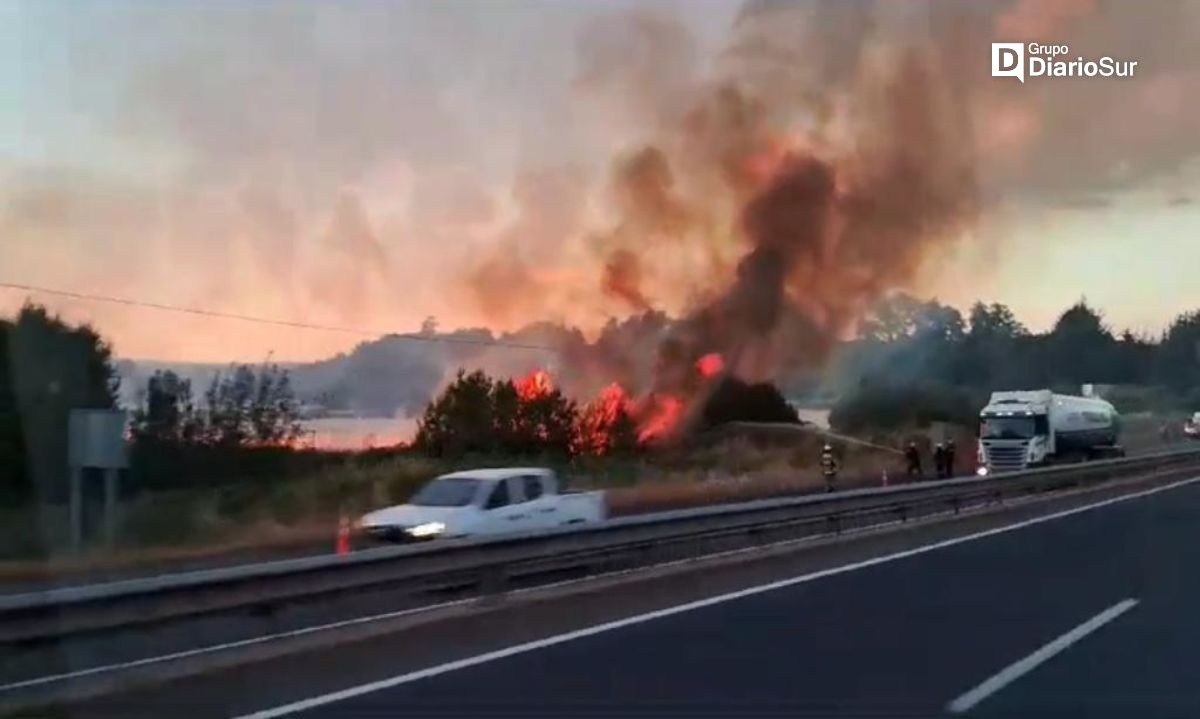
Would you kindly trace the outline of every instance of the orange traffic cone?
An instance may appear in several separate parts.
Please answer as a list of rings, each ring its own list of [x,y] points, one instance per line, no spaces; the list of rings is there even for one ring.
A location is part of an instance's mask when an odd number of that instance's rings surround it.
[[[347,517],[343,515],[340,519],[336,539],[336,554],[343,555],[349,554],[351,550],[350,543],[350,523]]]

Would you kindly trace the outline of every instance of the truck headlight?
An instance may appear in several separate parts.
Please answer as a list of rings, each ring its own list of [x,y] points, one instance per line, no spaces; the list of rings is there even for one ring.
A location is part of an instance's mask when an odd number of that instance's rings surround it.
[[[436,536],[444,532],[446,527],[443,522],[428,522],[410,528],[406,530],[409,535],[416,538],[420,538]]]
[[[976,474],[981,477],[984,477],[988,475],[988,468],[985,466],[981,466],[976,469]]]

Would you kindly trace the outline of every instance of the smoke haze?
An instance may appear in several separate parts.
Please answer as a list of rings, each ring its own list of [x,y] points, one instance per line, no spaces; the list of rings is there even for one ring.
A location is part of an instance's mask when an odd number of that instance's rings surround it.
[[[685,366],[707,351],[725,352],[731,370],[750,379],[768,378],[784,367],[817,365],[875,298],[897,288],[933,296],[951,283],[937,270],[962,253],[979,252],[970,289],[986,284],[1022,227],[1033,233],[1064,211],[1096,211],[1125,194],[1154,191],[1164,212],[1187,212],[1175,199],[1195,195],[1200,111],[1200,6],[1175,0],[1144,4],[1102,0],[943,2],[918,1],[542,4],[302,2],[239,4],[116,2],[78,12],[72,3],[30,3],[14,15],[28,43],[4,43],[27,94],[13,100],[21,146],[0,145],[0,265],[9,280],[385,332],[412,329],[430,314],[448,328],[486,326],[499,335],[543,320],[568,326],[561,364],[575,366],[588,386],[609,375],[649,388],[672,356]],[[324,357],[350,347],[347,335],[290,332],[54,300],[69,315],[93,320],[123,355],[205,360]],[[1128,81],[1009,82],[988,77],[988,42],[1032,40],[1067,44],[1078,54],[1135,57],[1139,75]],[[482,358],[499,368],[543,361],[495,350]],[[71,61],[58,68],[37,47],[63,47]],[[679,320],[668,322],[609,324],[648,312]],[[1168,252],[1163,267],[1185,265],[1196,249]],[[42,116],[43,95],[66,103]]]

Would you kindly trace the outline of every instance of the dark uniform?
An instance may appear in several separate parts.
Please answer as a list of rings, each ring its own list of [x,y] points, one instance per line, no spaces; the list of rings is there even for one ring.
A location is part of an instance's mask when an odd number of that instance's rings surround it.
[[[906,472],[909,477],[915,479],[920,479],[922,475],[921,460],[919,451],[915,443],[909,444],[905,451],[906,465]]]
[[[946,477],[946,452],[942,443],[937,443],[933,455],[936,477],[941,479]]]
[[[833,492],[838,470],[838,463],[831,446],[825,445],[822,452],[821,461],[821,466],[822,472],[826,485],[826,492]]]

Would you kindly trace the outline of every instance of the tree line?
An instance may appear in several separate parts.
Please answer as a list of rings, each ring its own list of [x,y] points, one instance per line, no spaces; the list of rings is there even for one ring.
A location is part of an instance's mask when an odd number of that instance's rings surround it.
[[[1060,392],[1078,394],[1084,384],[1116,385],[1108,395],[1120,411],[1200,411],[1200,310],[1179,314],[1157,338],[1111,329],[1100,312],[1082,300],[1063,311],[1049,331],[1032,333],[1006,305],[976,303],[965,316],[954,308],[900,294],[881,302],[860,327],[859,339],[842,347],[832,379],[833,391],[840,399],[830,418],[835,427],[844,431],[896,427],[942,420],[974,425],[980,408],[992,390],[1049,388]]]
[[[1063,312],[1049,332],[1031,333],[1006,305],[976,303],[965,316],[954,308],[900,294],[881,303],[862,324],[859,339],[842,345],[827,377],[828,390],[840,398],[830,418],[836,429],[850,432],[944,421],[972,424],[991,390],[1046,387],[1076,393],[1084,383],[1119,385],[1110,396],[1120,410],[1200,411],[1200,310],[1181,314],[1156,338],[1110,328],[1100,313],[1082,300]],[[262,475],[275,474],[303,439],[299,408],[288,372],[273,364],[230,366],[197,395],[190,382],[167,370],[150,377],[131,416],[132,476],[135,484],[185,483],[195,476],[240,472],[249,465]],[[71,408],[116,409],[119,385],[110,346],[91,326],[72,326],[38,305],[26,305],[13,319],[0,319],[0,501],[26,500],[36,489],[60,491],[66,475],[67,419]],[[581,405],[554,389],[522,396],[515,382],[462,371],[426,408],[414,448],[433,455],[492,454],[513,455],[622,453],[637,448],[636,425],[623,404],[614,412],[612,406]],[[732,420],[793,421],[794,415],[772,385],[747,385],[727,377],[712,393],[699,418],[706,427]]]
[[[468,372],[460,370],[448,386],[429,403],[419,423],[414,447],[433,456],[458,456],[470,454],[521,456],[626,453],[637,447],[636,428],[627,408],[617,401],[607,411],[599,405],[581,406],[557,388],[548,387],[521,394],[514,380],[494,378],[479,370]]]
[[[583,406],[554,387],[523,394],[514,380],[493,378],[481,371],[461,372],[427,407],[420,422],[413,448],[434,456],[458,456],[469,454],[512,456],[594,456],[627,455],[645,448],[638,435],[635,405],[615,384]],[[732,421],[769,422],[798,422],[797,415],[776,387],[768,383],[750,384],[733,377],[723,377],[704,395],[698,412],[687,418],[688,429],[701,430]]]
[[[50,500],[62,499],[67,471],[67,429],[70,409],[118,409],[119,376],[114,366],[111,348],[91,326],[72,326],[39,305],[26,304],[13,319],[0,319],[0,503],[20,503],[36,496]],[[224,468],[245,463],[247,450],[285,447],[302,438],[298,407],[287,372],[272,363],[260,366],[236,365],[214,377],[199,399],[193,396],[191,382],[169,371],[156,372],[148,381],[138,406],[131,412],[130,435],[132,442],[129,473],[133,485],[153,485],[205,471],[205,459],[221,456]],[[261,471],[272,471],[269,462]]]

